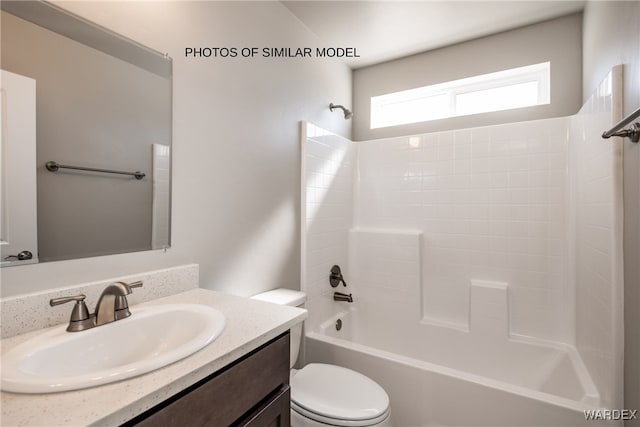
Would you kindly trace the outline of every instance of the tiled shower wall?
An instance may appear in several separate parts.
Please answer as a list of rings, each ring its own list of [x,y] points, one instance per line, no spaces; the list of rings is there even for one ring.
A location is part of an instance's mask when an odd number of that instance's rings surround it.
[[[333,290],[329,284],[328,279],[331,267],[335,264],[346,267],[348,260],[348,240],[353,218],[353,179],[355,167],[356,144],[344,138],[326,131],[309,123],[303,122],[301,132],[305,138],[302,151],[302,168],[303,172],[302,195],[303,217],[301,234],[303,238],[302,249],[302,267],[303,289],[307,294],[307,307],[310,313],[306,323],[306,328],[312,328],[331,314],[330,296]]]
[[[572,340],[573,292],[567,279],[567,225],[565,203],[567,180],[567,118],[559,118],[358,143],[358,166],[354,222],[359,227],[422,230],[422,294],[421,309],[423,321],[466,329],[469,322],[469,285],[472,280],[489,280],[509,283],[510,333],[566,342]]]
[[[393,290],[382,304],[406,294],[411,307],[403,307],[403,313],[418,313],[424,323],[465,330],[469,328],[471,282],[480,280],[508,284],[508,332],[575,345],[599,391],[604,406],[621,407],[622,390],[622,178],[620,141],[600,139],[601,132],[620,119],[621,67],[616,67],[577,116],[354,143],[309,124],[303,126],[303,210],[303,289],[308,293],[310,314],[307,326],[313,329],[345,306],[333,303],[328,282],[329,268],[337,263],[358,278],[364,266],[350,263],[349,250],[364,241],[353,237],[373,232],[392,240],[402,234],[422,239],[414,252],[422,257],[417,274],[410,270],[401,296]],[[395,278],[404,273],[394,270],[397,263],[376,259],[367,274],[390,273]],[[395,289],[391,279],[375,289]],[[358,291],[365,283],[353,283],[348,289]],[[401,245],[389,252],[395,254],[409,246]]]
[[[469,321],[469,284],[472,279],[509,283],[510,333],[566,342],[573,342],[574,292],[568,279],[566,190],[567,186],[567,138],[569,118],[560,118],[498,126],[354,143],[308,124],[305,133],[307,138],[303,152],[305,176],[303,195],[306,199],[304,282],[310,307],[322,305],[321,310],[311,310],[310,326],[315,323],[315,313],[322,312],[325,320],[335,307],[329,298],[332,292],[327,279],[330,267],[337,263],[348,269],[348,231],[352,227],[422,232],[422,273],[420,298],[414,302],[424,322],[467,330]]]
[[[578,114],[571,118],[570,138],[571,208],[571,223],[574,224],[571,251],[572,264],[575,268],[576,297],[576,346],[604,400],[603,404],[610,407],[622,407],[623,310],[622,245],[623,204],[622,193],[622,141],[618,138],[607,140],[601,139],[600,134],[622,118],[622,107],[615,95],[621,93],[622,66],[613,69]]]

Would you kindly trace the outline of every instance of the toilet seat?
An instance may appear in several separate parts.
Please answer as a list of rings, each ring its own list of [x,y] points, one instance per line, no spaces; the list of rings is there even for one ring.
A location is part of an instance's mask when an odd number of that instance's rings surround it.
[[[389,416],[389,399],[387,394],[379,385],[369,378],[352,370],[334,365],[320,364],[309,364],[295,374],[291,379],[291,408],[305,417],[323,423],[336,426],[364,427],[379,424]]]
[[[388,408],[381,416],[375,418],[362,420],[346,420],[327,417],[307,410],[300,407],[292,401],[291,404],[291,409],[306,418],[323,424],[328,426],[351,427],[374,427],[384,421],[389,415],[390,412]]]

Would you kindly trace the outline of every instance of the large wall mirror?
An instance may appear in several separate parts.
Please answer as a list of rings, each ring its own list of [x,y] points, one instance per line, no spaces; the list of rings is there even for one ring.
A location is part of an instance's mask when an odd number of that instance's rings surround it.
[[[170,58],[46,2],[2,0],[1,5],[2,135],[1,142],[2,177],[0,208],[2,267],[164,248],[170,245],[170,197],[172,117],[172,63]]]

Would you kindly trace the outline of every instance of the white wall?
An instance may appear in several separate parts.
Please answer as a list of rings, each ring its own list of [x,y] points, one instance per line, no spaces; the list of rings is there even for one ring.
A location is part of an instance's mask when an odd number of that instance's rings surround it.
[[[624,63],[624,115],[629,114],[640,106],[640,3],[632,1],[594,1],[587,3],[584,13],[583,26],[583,99],[587,99],[612,66]],[[640,327],[640,313],[638,309],[640,303],[640,225],[640,146],[626,140],[624,144],[624,257],[625,345],[625,408],[640,408]]]
[[[312,120],[339,134],[350,135],[350,123],[328,109],[329,102],[350,104],[351,98],[351,72],[343,63],[330,60],[300,59],[242,59],[184,58],[185,47],[260,46],[281,47],[318,45],[318,40],[279,2],[55,2],[69,10],[162,52],[167,52],[174,60],[174,102],[172,248],[166,253],[154,251],[1,269],[3,296],[113,277],[191,262],[200,264],[200,286],[245,296],[278,286],[299,288],[299,239],[300,171],[299,120]]]
[[[485,37],[376,65],[355,70],[353,79],[354,139],[358,141],[413,134],[490,125],[509,122],[514,122],[575,114],[581,106],[581,63],[582,57],[581,34],[581,13],[567,16]],[[378,129],[369,129],[370,97],[379,95],[503,70],[547,61],[551,61],[551,104],[500,112],[473,115]]]

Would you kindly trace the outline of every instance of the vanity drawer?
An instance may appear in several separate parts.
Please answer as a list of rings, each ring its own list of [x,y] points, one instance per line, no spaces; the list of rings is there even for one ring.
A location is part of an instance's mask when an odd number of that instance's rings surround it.
[[[255,410],[247,414],[240,420],[234,423],[232,427],[290,427],[290,386],[284,386],[274,397],[267,400],[266,404],[261,405]]]
[[[290,338],[287,332],[231,364],[125,424],[127,426],[149,427],[154,426],[180,427],[245,425],[258,426],[289,426],[289,354]],[[283,411],[287,413],[278,415],[277,411]]]

